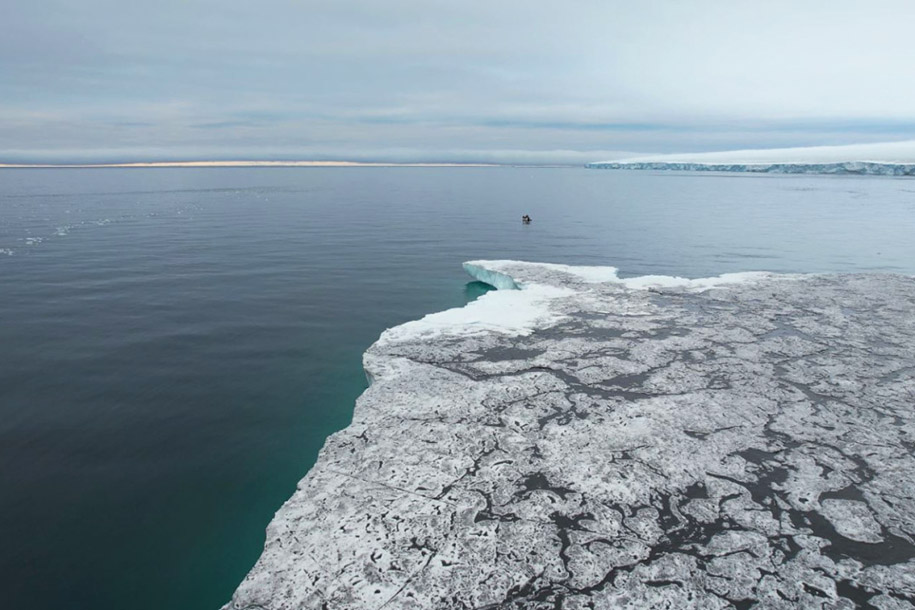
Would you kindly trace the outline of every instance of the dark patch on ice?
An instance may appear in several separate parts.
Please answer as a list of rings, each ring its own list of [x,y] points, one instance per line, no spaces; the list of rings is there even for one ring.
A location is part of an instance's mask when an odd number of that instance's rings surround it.
[[[548,491],[555,494],[564,500],[568,494],[576,493],[572,489],[565,487],[551,484],[544,473],[536,472],[525,476],[520,482],[521,489],[514,494],[517,496],[524,497],[535,491]]]
[[[539,349],[521,347],[514,345],[506,345],[486,349],[482,354],[487,362],[495,362],[511,360],[530,360],[545,353],[545,350]]]

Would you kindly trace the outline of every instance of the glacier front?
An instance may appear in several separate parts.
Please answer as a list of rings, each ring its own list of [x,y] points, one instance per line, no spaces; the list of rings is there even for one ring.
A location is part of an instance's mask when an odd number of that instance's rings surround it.
[[[501,261],[473,261],[464,266],[475,278],[488,278],[509,289],[490,292],[466,306],[387,330],[363,357],[373,383],[358,400],[351,426],[329,438],[315,465],[268,527],[264,553],[225,608],[239,609],[550,608],[912,608],[915,603],[915,335],[915,278],[890,275],[795,276],[735,274],[704,280],[662,277],[619,279],[615,269]]]

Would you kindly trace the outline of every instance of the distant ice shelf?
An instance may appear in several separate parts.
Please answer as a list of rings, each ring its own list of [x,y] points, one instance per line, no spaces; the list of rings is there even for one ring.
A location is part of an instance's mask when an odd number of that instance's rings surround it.
[[[915,176],[915,141],[896,142],[853,145],[730,151],[702,153],[655,155],[588,163],[586,167],[596,169],[653,170],[735,172],[795,174],[825,174]]]
[[[366,352],[363,364],[373,383],[357,401],[351,425],[327,439],[316,463],[268,527],[264,552],[225,608],[229,610],[564,609],[744,608],[789,609],[912,608],[915,603],[915,321],[915,278],[895,275],[817,275],[731,274],[700,280],[660,276],[620,279],[613,267],[582,267],[509,261],[471,261],[464,266],[472,277],[501,286],[467,305],[389,329]]]
[[[895,164],[864,162],[854,162],[819,164],[794,163],[746,164],[680,163],[676,162],[593,162],[585,165],[591,169],[649,170],[728,172],[764,173],[783,174],[825,174],[858,175],[915,176],[915,164]]]

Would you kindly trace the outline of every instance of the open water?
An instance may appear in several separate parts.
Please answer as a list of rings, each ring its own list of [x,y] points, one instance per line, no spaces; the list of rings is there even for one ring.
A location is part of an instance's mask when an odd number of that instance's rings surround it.
[[[0,170],[0,607],[42,610],[215,609],[225,602],[261,552],[265,526],[313,462],[326,436],[348,424],[355,399],[365,386],[360,356],[384,328],[468,301],[483,289],[463,276],[460,263],[471,258],[501,258],[618,266],[622,275],[669,274],[696,277],[735,271],[838,272],[879,271],[915,274],[915,179],[824,176],[727,175],[526,168],[184,168],[180,169],[110,169]],[[533,216],[532,225],[520,224],[523,213]]]

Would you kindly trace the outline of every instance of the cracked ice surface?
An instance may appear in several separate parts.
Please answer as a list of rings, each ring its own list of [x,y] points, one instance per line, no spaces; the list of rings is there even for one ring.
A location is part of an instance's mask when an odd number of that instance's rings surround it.
[[[885,275],[783,277],[761,274],[694,281],[665,278],[619,281],[614,271],[501,261],[475,261],[467,271],[508,275],[520,289],[491,292],[467,306],[389,330],[365,354],[365,367],[374,383],[358,400],[351,426],[329,438],[316,464],[268,527],[264,552],[227,607],[271,609],[492,608],[915,608],[915,278]]]

